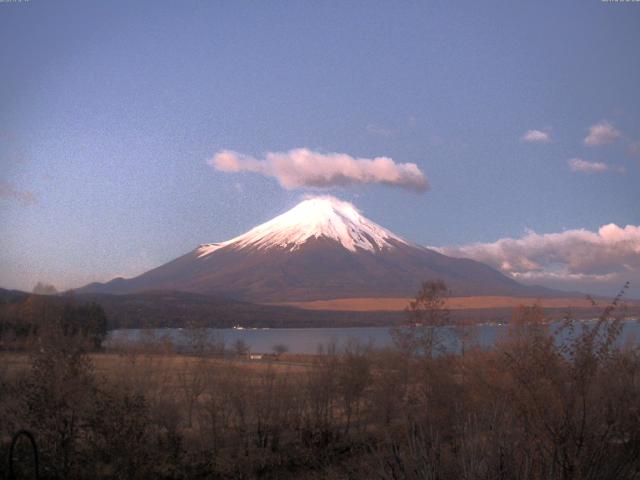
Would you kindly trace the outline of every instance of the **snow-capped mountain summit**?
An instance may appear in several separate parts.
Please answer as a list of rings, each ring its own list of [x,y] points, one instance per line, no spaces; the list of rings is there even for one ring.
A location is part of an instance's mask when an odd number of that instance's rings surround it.
[[[396,248],[398,244],[408,244],[405,240],[366,218],[351,203],[329,196],[323,196],[306,199],[290,210],[252,229],[245,233],[226,242],[201,245],[198,249],[198,257],[204,257],[223,247],[238,249],[250,247],[259,249],[282,248],[293,251],[300,248],[311,238],[324,238],[334,240],[348,250],[355,252],[359,249],[375,252],[388,248]]]
[[[354,297],[409,297],[414,295],[424,280],[443,279],[456,295],[508,295],[535,296],[549,294],[537,287],[524,286],[484,264],[467,259],[449,257],[427,248],[413,244],[366,218],[351,203],[325,196],[306,199],[289,211],[228,241],[201,245],[189,253],[132,279],[115,279],[108,283],[87,285],[79,291],[118,294],[152,290],[177,290],[196,293],[221,295],[258,302],[280,302]]]

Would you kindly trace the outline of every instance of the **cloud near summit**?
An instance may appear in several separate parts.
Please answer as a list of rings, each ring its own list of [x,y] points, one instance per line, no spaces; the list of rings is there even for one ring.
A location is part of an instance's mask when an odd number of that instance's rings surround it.
[[[355,158],[347,154],[339,153],[321,153],[304,148],[300,148],[282,152],[268,152],[263,159],[259,159],[228,150],[218,151],[208,163],[218,171],[227,172],[252,172],[277,179],[282,187],[289,190],[303,187],[326,188],[356,184],[378,183],[402,188],[418,192],[426,192],[430,187],[427,179],[415,163],[397,163],[389,157]]]

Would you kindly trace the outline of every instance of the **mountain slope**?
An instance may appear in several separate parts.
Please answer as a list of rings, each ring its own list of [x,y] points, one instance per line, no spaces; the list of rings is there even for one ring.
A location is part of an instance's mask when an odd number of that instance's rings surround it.
[[[472,260],[449,257],[409,242],[367,219],[352,204],[330,197],[318,197],[304,201],[289,211],[226,242],[202,245],[185,255],[132,279],[116,279],[105,284],[90,284],[79,291],[120,294],[151,290],[176,290],[205,294],[223,295],[256,302],[274,302],[356,297],[390,297],[414,295],[422,281],[438,278],[444,280],[456,295],[491,295],[550,296],[556,292],[545,288],[524,286],[488,266]]]

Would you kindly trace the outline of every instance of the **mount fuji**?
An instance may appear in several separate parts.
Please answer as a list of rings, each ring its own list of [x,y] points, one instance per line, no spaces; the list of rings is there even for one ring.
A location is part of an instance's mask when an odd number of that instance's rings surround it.
[[[448,257],[435,251],[408,241],[364,217],[352,204],[332,197],[325,196],[307,199],[283,214],[225,242],[203,244],[183,256],[131,279],[118,278],[103,284],[93,283],[79,289],[79,293],[125,294],[153,290],[172,290],[211,295],[221,295],[253,302],[268,303],[365,297],[412,297],[422,282],[431,279],[443,279],[455,296],[556,296],[559,292],[540,287],[525,286],[482,263],[469,259]]]

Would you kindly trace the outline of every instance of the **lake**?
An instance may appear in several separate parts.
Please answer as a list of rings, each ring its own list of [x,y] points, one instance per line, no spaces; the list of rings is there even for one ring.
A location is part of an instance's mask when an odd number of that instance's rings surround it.
[[[339,351],[351,340],[364,344],[370,344],[375,348],[383,348],[393,345],[388,327],[356,327],[354,328],[292,328],[270,329],[200,329],[192,330],[172,328],[152,329],[123,329],[111,331],[107,339],[106,346],[123,346],[153,341],[158,342],[169,338],[174,346],[183,347],[193,344],[194,339],[212,341],[224,341],[227,348],[231,348],[239,340],[244,341],[252,353],[272,353],[274,345],[285,345],[290,353],[305,354],[316,354],[321,346],[326,349],[327,345],[334,344]],[[508,332],[508,324],[483,324],[474,326],[474,337],[480,346],[489,346]],[[623,343],[629,341],[637,342],[640,338],[640,322],[636,319],[624,320],[619,341]],[[451,348],[456,348],[454,335],[450,329],[445,326],[442,333]],[[551,328],[559,328],[561,322],[551,324]]]

